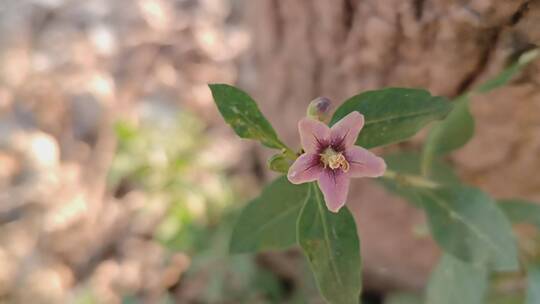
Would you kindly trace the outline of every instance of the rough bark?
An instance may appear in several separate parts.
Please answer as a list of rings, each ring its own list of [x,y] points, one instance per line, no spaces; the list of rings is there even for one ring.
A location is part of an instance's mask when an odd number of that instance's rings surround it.
[[[306,104],[315,97],[322,95],[329,97],[339,104],[345,98],[364,90],[389,86],[425,87],[435,94],[455,96],[488,77],[498,73],[508,61],[540,41],[540,1],[452,0],[332,0],[262,0],[247,1],[254,40],[253,64],[257,67],[256,80],[245,79],[257,85],[255,94],[265,112],[288,143],[295,144],[297,140],[296,122],[304,113]],[[462,150],[452,157],[464,179],[498,196],[517,196],[540,199],[540,179],[533,177],[540,165],[540,77],[538,72],[540,64],[536,63],[508,87],[474,100],[473,111],[477,119],[477,136]],[[429,240],[414,235],[413,229],[424,222],[422,215],[401,200],[389,195],[370,181],[358,181],[353,186],[349,206],[355,213],[362,241],[362,248],[367,282],[378,289],[396,286],[417,288],[423,286],[438,255],[437,247]],[[419,145],[416,138],[411,146]]]

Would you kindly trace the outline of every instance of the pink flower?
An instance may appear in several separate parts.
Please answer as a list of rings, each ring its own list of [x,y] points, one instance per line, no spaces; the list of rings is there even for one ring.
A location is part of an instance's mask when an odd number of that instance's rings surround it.
[[[384,160],[365,149],[354,145],[364,124],[364,116],[358,112],[354,111],[349,114],[330,128],[322,122],[309,118],[303,118],[298,125],[302,146],[305,153],[299,156],[289,169],[288,178],[291,183],[296,184],[317,181],[326,201],[327,208],[333,212],[338,212],[346,201],[351,177],[379,177],[384,173],[386,166]]]

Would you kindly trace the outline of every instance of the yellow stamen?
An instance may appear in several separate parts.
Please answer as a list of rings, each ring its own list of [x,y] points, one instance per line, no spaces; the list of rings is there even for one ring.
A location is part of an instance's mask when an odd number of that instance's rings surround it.
[[[349,169],[349,164],[345,157],[341,152],[337,152],[335,151],[331,148],[327,148],[322,154],[320,154],[324,167],[326,168],[327,166],[334,170],[340,168],[346,173]]]

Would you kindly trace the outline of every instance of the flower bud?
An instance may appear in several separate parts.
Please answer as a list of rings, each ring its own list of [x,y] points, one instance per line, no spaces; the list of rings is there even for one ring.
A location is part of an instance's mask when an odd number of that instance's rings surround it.
[[[330,119],[330,115],[331,103],[330,99],[325,97],[319,97],[311,101],[307,109],[307,116],[314,119],[327,123]]]
[[[268,167],[273,171],[281,173],[287,173],[291,164],[290,160],[283,154],[281,152],[280,154],[276,154],[270,157],[267,162]]]

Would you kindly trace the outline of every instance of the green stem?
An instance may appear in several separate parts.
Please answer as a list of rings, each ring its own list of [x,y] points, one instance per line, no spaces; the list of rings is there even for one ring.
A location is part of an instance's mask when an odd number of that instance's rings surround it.
[[[430,180],[420,176],[404,174],[400,173],[390,170],[386,170],[383,176],[383,178],[395,180],[399,183],[411,186],[423,188],[431,188],[431,189],[439,187],[440,185]]]
[[[425,145],[425,146],[422,152],[421,162],[420,166],[421,170],[421,174],[424,178],[425,177],[429,176],[434,158],[434,153],[432,148],[431,145]]]

